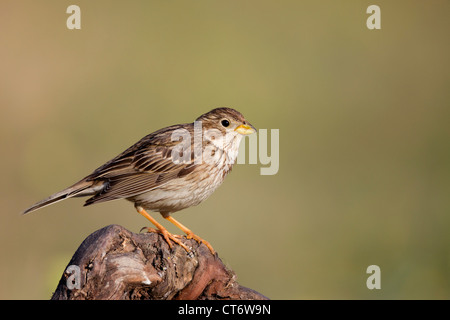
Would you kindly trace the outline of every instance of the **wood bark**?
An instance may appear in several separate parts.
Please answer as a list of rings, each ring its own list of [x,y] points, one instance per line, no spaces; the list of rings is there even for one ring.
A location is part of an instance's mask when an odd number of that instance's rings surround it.
[[[258,300],[267,299],[264,295],[238,284],[234,272],[224,265],[217,254],[213,256],[206,246],[198,243],[194,240],[182,239],[183,243],[192,248],[189,254],[183,248],[175,244],[171,250],[161,235],[157,233],[133,233],[118,225],[110,225],[94,232],[85,239],[75,253],[66,268],[52,297],[53,300],[121,299],[129,300],[152,299],[166,300],[175,299],[192,300],[196,299],[203,300],[239,299]]]

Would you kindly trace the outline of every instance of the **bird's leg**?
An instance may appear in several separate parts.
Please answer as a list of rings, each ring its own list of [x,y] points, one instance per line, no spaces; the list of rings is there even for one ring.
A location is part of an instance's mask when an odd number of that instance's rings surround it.
[[[193,239],[195,240],[199,243],[204,243],[208,248],[213,255],[215,254],[215,250],[212,247],[209,242],[203,239],[196,235],[189,229],[179,222],[172,217],[170,216],[166,216],[168,217],[164,217],[164,218],[172,223],[180,229],[186,234],[188,240],[189,239]]]
[[[152,231],[156,231],[160,233],[161,233],[171,249],[172,249],[172,245],[171,241],[175,242],[176,243],[182,247],[188,252],[190,252],[190,249],[179,240],[160,224],[152,217],[141,207],[140,206],[136,206],[136,210],[143,216],[149,220],[157,229],[157,230],[151,229],[153,228],[149,228],[146,230]],[[143,230],[142,228],[141,231]]]

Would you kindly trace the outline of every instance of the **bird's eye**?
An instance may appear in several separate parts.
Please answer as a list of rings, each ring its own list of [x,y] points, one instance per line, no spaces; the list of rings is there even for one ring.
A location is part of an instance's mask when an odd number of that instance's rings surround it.
[[[229,121],[225,119],[226,120],[222,120],[221,123],[224,127],[228,127],[230,125]]]

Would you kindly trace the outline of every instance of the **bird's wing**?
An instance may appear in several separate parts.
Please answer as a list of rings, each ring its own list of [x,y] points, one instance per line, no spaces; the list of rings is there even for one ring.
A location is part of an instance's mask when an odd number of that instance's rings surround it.
[[[86,201],[85,205],[117,199],[124,198],[128,198],[149,191],[162,185],[173,179],[187,175],[195,169],[196,165],[193,161],[188,162],[174,163],[172,156],[173,148],[182,141],[170,141],[170,127],[156,132],[147,136],[115,158],[105,164],[93,172],[90,176],[86,177],[87,180],[100,180],[104,181],[104,187],[101,192]],[[191,150],[190,159],[193,159],[193,150]]]

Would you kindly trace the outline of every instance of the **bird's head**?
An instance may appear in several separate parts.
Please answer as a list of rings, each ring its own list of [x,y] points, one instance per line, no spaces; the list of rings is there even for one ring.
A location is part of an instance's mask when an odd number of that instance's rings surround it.
[[[214,109],[200,116],[196,121],[201,121],[203,130],[215,129],[220,131],[222,135],[241,136],[248,135],[256,132],[256,130],[244,117],[241,113],[236,110],[229,108],[224,107]]]

